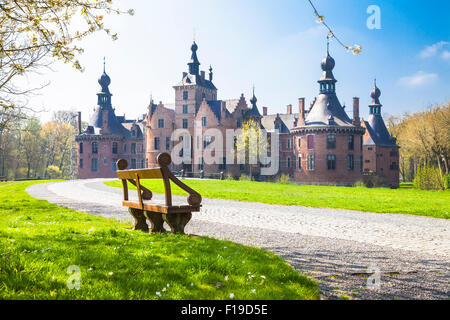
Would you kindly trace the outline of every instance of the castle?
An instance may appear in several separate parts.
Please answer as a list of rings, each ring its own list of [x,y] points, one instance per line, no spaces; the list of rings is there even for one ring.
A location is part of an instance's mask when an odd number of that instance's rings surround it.
[[[352,185],[366,177],[375,176],[381,179],[386,186],[399,187],[398,154],[396,140],[389,135],[381,115],[380,89],[375,85],[371,93],[370,116],[367,122],[359,118],[359,98],[353,98],[353,119],[349,117],[336,95],[336,80],[333,74],[335,61],[328,53],[321,63],[322,75],[319,80],[319,94],[307,110],[304,97],[299,99],[297,111],[289,104],[284,114],[268,114],[268,108],[263,106],[261,115],[254,92],[248,104],[243,93],[238,99],[218,100],[216,87],[213,82],[213,68],[209,67],[209,73],[200,70],[200,63],[197,55],[198,47],[195,41],[191,47],[191,58],[188,63],[188,71],[182,73],[181,81],[174,86],[175,104],[154,103],[152,99],[143,118],[139,120],[126,120],[124,116],[117,116],[111,102],[112,95],[109,90],[111,80],[105,70],[99,81],[102,90],[98,93],[98,104],[86,130],[77,136],[78,150],[78,178],[114,178],[118,159],[126,159],[132,168],[150,168],[156,166],[156,158],[160,152],[170,152],[183,158],[183,162],[172,165],[172,170],[179,170],[187,174],[207,176],[223,176],[227,174],[237,177],[250,172],[264,181],[282,174],[289,175],[294,182],[325,185]],[[219,142],[229,131],[238,130],[249,120],[253,121],[273,139],[276,135],[278,143],[273,145],[270,154],[276,154],[277,170],[271,177],[260,177],[261,169],[265,165],[258,163],[252,171],[247,164],[227,161],[228,154],[226,138]],[[209,145],[216,146],[213,152],[217,160],[213,164],[206,161]],[[219,133],[221,138],[207,134],[212,130]]]

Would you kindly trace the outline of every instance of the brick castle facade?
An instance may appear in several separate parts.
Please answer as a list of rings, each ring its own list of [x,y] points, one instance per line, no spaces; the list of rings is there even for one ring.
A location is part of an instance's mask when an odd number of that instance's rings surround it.
[[[263,106],[261,115],[254,92],[248,104],[243,93],[238,99],[218,100],[216,87],[213,82],[213,71],[210,66],[208,75],[200,69],[200,63],[197,55],[198,47],[195,41],[191,48],[191,58],[188,63],[188,72],[182,72],[181,81],[174,86],[175,104],[154,103],[152,98],[145,115],[141,120],[126,120],[124,116],[117,116],[111,102],[112,95],[109,90],[111,80],[105,71],[99,80],[101,90],[98,94],[98,104],[86,130],[77,136],[78,150],[78,178],[115,178],[115,162],[120,158],[126,159],[132,168],[150,168],[156,166],[156,156],[162,152],[175,152],[187,160],[177,165],[172,165],[172,169],[207,176],[232,174],[235,178],[250,172],[247,164],[229,163],[225,160],[227,153],[225,140],[218,144],[215,137],[207,135],[213,128],[226,137],[227,130],[237,130],[251,118],[269,135],[277,134],[279,141],[278,150],[279,169],[274,175],[288,174],[296,183],[331,185],[350,185],[362,180],[364,176],[379,176],[386,185],[397,187],[399,183],[398,158],[398,147],[394,138],[389,135],[381,115],[380,92],[376,84],[371,93],[370,118],[366,121],[359,119],[359,98],[353,99],[353,119],[349,117],[336,95],[336,80],[333,74],[335,62],[328,52],[321,64],[322,75],[318,82],[320,92],[308,109],[305,108],[305,99],[300,97],[296,111],[291,104],[287,106],[285,114],[268,114],[268,108]],[[222,151],[223,158],[211,164],[204,161],[211,143]],[[262,164],[258,164],[252,174],[258,175]],[[259,177],[268,180],[272,177]]]

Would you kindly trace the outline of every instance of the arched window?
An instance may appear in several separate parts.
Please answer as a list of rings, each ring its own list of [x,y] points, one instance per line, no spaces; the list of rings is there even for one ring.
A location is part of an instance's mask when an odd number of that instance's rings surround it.
[[[84,150],[83,146],[84,148],[83,143],[82,141],[79,145],[79,154],[83,154],[83,148]]]

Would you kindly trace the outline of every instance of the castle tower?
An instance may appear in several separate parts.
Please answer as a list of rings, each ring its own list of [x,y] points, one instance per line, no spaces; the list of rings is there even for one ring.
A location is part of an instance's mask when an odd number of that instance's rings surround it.
[[[212,81],[213,76],[212,72],[212,68],[210,68],[209,79],[206,78],[206,71],[200,71],[200,63],[197,55],[198,45],[194,42],[191,47],[191,57],[188,63],[188,72],[183,72],[181,82],[174,86],[175,94],[175,127],[178,129],[186,129],[189,133],[192,140],[184,142],[187,149],[191,149],[186,152],[190,158],[193,154],[192,149],[193,144],[192,137],[194,136],[195,120],[197,113],[203,100],[209,101],[213,101],[217,100],[217,90]],[[191,160],[191,164],[184,168],[187,171],[192,171],[191,165],[193,161]]]
[[[353,122],[342,107],[336,94],[336,80],[333,73],[336,63],[327,49],[327,55],[321,62],[322,75],[318,81],[319,85],[319,93],[307,115],[301,115],[305,122],[299,121],[299,127],[293,129],[296,160],[295,181],[315,184],[350,185],[362,179],[362,136],[365,130],[358,124]],[[302,104],[300,113],[305,108]]]
[[[380,177],[382,183],[388,186],[395,187],[399,187],[399,153],[398,151],[399,147],[396,143],[396,139],[391,136],[387,129],[381,113],[382,104],[380,103],[381,91],[377,86],[375,79],[374,87],[370,94],[372,101],[369,107],[369,117],[367,121],[363,121],[362,125],[366,128],[366,132],[364,136],[364,173],[370,175],[375,175]]]

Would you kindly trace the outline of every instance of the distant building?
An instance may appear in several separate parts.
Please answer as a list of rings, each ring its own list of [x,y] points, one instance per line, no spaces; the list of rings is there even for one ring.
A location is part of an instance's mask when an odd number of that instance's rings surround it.
[[[179,165],[172,164],[172,170],[209,175],[230,174],[236,177],[249,173],[249,165],[227,164],[225,160],[227,142],[223,141],[223,159],[211,165],[204,161],[206,148],[214,139],[205,132],[209,129],[218,129],[226,140],[226,131],[239,129],[249,118],[255,121],[270,134],[279,132],[279,172],[275,175],[288,174],[295,182],[312,184],[350,185],[363,179],[363,173],[386,177],[387,184],[398,185],[398,171],[385,169],[385,163],[394,168],[398,163],[398,147],[389,135],[379,112],[379,89],[372,94],[371,116],[367,122],[359,120],[359,98],[353,98],[353,120],[349,117],[336,96],[336,80],[333,74],[335,62],[328,52],[321,64],[323,73],[319,80],[320,92],[309,109],[305,109],[305,98],[299,98],[298,111],[294,112],[292,105],[288,105],[285,114],[270,115],[266,106],[260,114],[254,90],[248,105],[243,93],[238,99],[218,100],[217,89],[213,82],[213,68],[209,67],[209,73],[200,70],[200,63],[197,55],[198,47],[195,41],[191,47],[191,57],[188,63],[188,71],[182,73],[181,81],[174,86],[175,104],[154,103],[152,98],[144,118],[132,121],[116,116],[112,107],[109,87],[111,80],[105,71],[99,80],[101,91],[98,95],[98,102],[88,128],[77,137],[79,148],[79,178],[115,177],[115,162],[121,158],[127,159],[131,168],[149,168],[157,166],[156,158],[160,152],[171,152],[181,143],[184,147],[179,154],[188,160]],[[374,148],[380,154],[376,161],[372,160]],[[184,130],[182,135],[174,138],[174,133],[178,129]],[[258,175],[262,166],[260,163],[252,172]],[[375,167],[365,166],[367,160]]]

